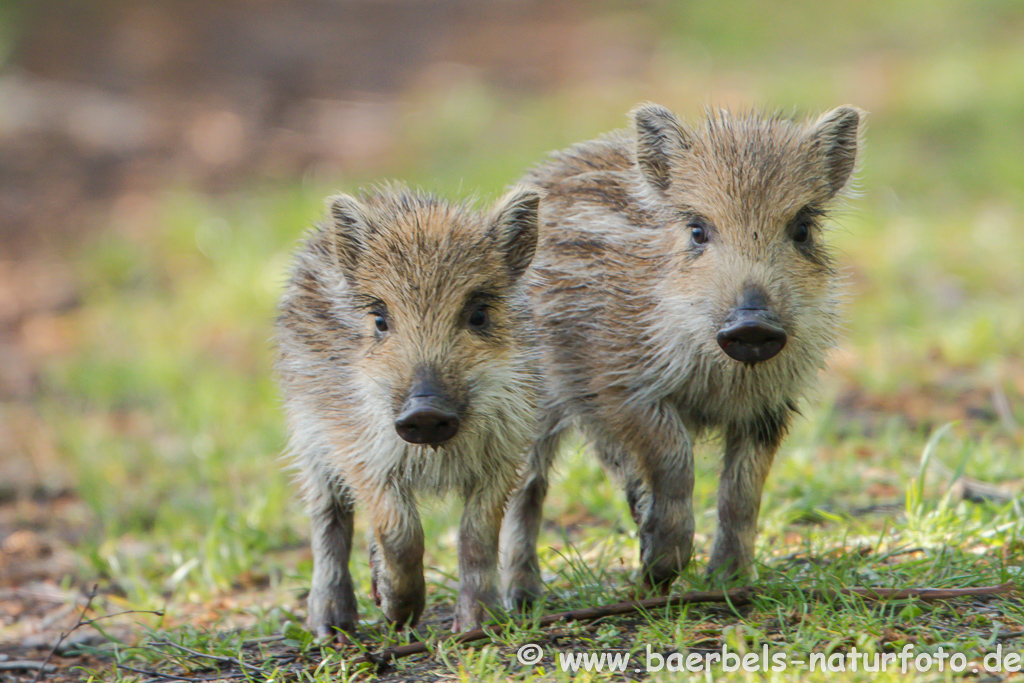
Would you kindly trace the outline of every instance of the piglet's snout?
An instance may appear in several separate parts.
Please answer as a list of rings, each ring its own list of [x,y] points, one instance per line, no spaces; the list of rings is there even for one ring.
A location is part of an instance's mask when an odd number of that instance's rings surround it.
[[[738,299],[737,304],[726,318],[716,337],[716,341],[724,352],[732,359],[750,365],[770,359],[778,354],[784,347],[787,341],[787,334],[774,312],[769,307],[767,295],[762,288],[755,286],[746,286]]]
[[[442,397],[436,394],[413,395],[407,400],[395,421],[395,429],[402,439],[412,444],[439,445],[451,439],[457,434],[460,424],[459,418],[453,407]]]

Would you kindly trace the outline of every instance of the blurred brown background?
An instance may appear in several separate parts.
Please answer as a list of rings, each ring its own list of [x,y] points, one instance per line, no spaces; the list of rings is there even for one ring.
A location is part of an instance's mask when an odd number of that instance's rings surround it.
[[[329,174],[369,173],[400,164],[403,151],[391,139],[397,113],[390,105],[397,97],[446,86],[450,81],[472,79],[507,92],[550,91],[569,81],[641,77],[647,69],[654,36],[642,1],[610,14],[602,3],[562,0],[184,0],[94,1],[41,0],[9,6],[6,16],[17,23],[0,89],[0,235],[4,249],[19,253],[87,228],[112,202],[172,184],[216,192],[258,179],[293,180],[317,168]]]

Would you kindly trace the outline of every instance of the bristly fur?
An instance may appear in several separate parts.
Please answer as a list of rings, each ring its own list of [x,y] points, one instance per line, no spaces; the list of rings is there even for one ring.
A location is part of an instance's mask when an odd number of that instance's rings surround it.
[[[663,589],[689,561],[692,542],[692,440],[709,429],[724,436],[724,468],[719,494],[719,533],[708,570],[730,576],[741,574],[752,562],[754,534],[763,481],[799,397],[820,369],[837,333],[837,276],[823,235],[823,222],[836,199],[849,185],[855,166],[863,116],[855,107],[841,107],[805,125],[778,117],[709,112],[702,126],[691,128],[659,105],[642,105],[633,112],[634,127],[559,151],[523,179],[546,191],[531,297],[540,334],[548,391],[543,410],[545,417],[521,491],[513,498],[503,526],[503,568],[510,604],[533,601],[541,590],[534,545],[548,473],[562,430],[578,424],[595,444],[603,462],[623,480],[640,529],[642,569],[648,583]],[[741,291],[751,285],[763,292],[772,316],[789,336],[779,355],[753,365],[735,361],[720,349],[715,335],[736,308]],[[693,226],[698,226],[707,243],[692,242]],[[798,230],[806,229],[809,239],[795,240]]]
[[[516,188],[488,214],[393,184],[352,197],[343,195],[329,199],[328,219],[307,236],[297,255],[277,319],[278,372],[290,431],[289,448],[307,500],[313,524],[314,576],[310,599],[310,623],[319,635],[330,635],[334,629],[353,630],[357,618],[349,568],[353,507],[369,511],[373,529],[371,545],[375,596],[389,619],[400,625],[414,623],[423,607],[422,536],[415,500],[418,492],[441,494],[453,489],[467,501],[460,542],[460,597],[456,623],[472,628],[496,601],[495,569],[499,518],[522,463],[522,453],[534,430],[539,379],[532,322],[522,274],[531,261],[536,243],[538,193]],[[412,445],[396,433],[396,417],[423,373],[428,373],[460,418],[457,435],[438,446]],[[487,329],[470,329],[466,320],[470,306],[486,306]]]

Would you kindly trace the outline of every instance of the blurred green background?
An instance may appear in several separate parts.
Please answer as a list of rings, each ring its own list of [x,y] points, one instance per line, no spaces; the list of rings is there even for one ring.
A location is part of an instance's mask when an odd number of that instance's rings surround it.
[[[871,506],[899,505],[928,435],[947,421],[957,424],[935,456],[1016,494],[1024,471],[1024,3],[1004,1],[848,0],[844,2],[586,2],[582,0],[353,0],[35,1],[0,6],[0,587],[40,582],[76,586],[97,579],[133,606],[186,605],[246,591],[297,595],[309,576],[303,508],[278,458],[285,439],[271,368],[272,313],[295,241],[320,216],[325,195],[393,177],[445,194],[495,196],[544,153],[625,125],[627,112],[639,101],[661,102],[692,122],[709,106],[810,116],[847,102],[870,112],[858,193],[837,216],[831,236],[849,285],[844,337],[793,435],[784,445],[766,490],[761,551],[788,538],[793,522]],[[590,548],[616,530],[613,557],[635,563],[634,530],[621,495],[576,448],[564,460],[550,498],[544,546]],[[443,583],[453,568],[452,505],[437,505],[426,518],[432,579]],[[705,447],[698,477],[698,562],[707,558],[718,456]],[[20,618],[0,612],[10,635]]]

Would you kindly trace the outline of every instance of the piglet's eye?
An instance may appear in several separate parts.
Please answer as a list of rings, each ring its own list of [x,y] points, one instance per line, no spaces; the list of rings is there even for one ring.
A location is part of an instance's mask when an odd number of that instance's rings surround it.
[[[377,313],[374,315],[374,319],[375,327],[377,331],[382,333],[388,331],[389,327],[388,322],[384,315]]]
[[[708,231],[705,226],[698,222],[692,222],[687,225],[690,230],[691,240],[695,245],[702,245],[707,243],[708,239]]]
[[[470,329],[478,332],[486,329],[490,323],[490,318],[486,306],[480,305],[473,309],[467,319],[467,324]]]
[[[809,241],[811,234],[811,226],[809,222],[805,221],[801,221],[794,226],[792,236],[793,241],[799,244],[804,244]]]

